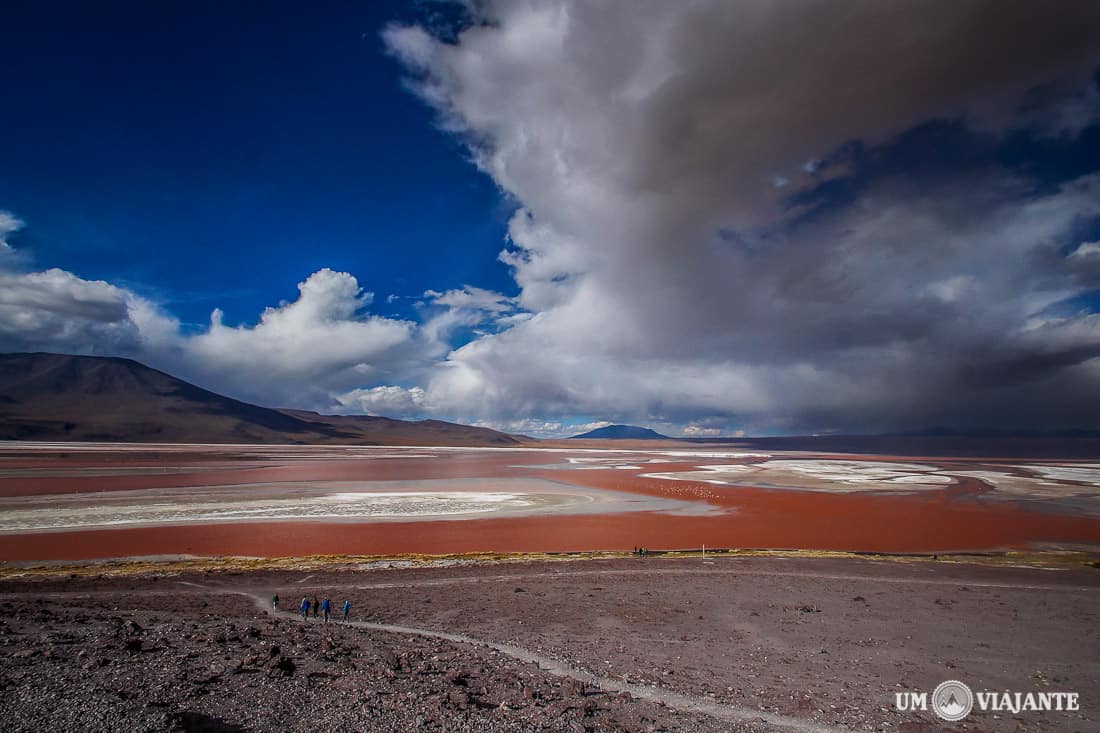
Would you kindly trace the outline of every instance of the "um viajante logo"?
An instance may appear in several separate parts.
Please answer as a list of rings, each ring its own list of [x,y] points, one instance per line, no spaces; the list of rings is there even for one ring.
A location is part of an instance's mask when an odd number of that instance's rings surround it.
[[[951,722],[958,721],[966,717],[972,711],[974,700],[973,694],[968,686],[961,682],[954,680],[947,680],[938,685],[932,695],[932,709],[941,719]]]
[[[927,692],[911,691],[895,693],[895,708],[900,711],[927,711],[931,709],[940,719],[950,722],[959,721],[970,715],[973,710],[1018,714],[1022,712],[1074,712],[1080,710],[1079,692],[997,692],[987,691],[973,692],[969,686],[959,680],[946,680],[938,685],[930,696]]]

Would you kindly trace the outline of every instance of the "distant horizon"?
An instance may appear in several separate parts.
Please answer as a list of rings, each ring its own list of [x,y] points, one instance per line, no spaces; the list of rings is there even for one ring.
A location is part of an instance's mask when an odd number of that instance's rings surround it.
[[[703,437],[682,435],[678,436],[659,434],[653,437],[599,438],[587,438],[591,440],[637,440],[659,442],[663,440],[698,443],[716,442],[729,443],[741,440],[831,439],[918,438],[1100,438],[1100,430],[1085,430],[1077,428],[1068,428],[1043,431],[1015,431],[984,427],[957,429],[942,428],[933,426],[921,430],[890,433],[815,433],[716,435]],[[541,441],[570,440],[608,428],[628,428],[656,432],[647,426],[599,421],[595,427],[581,433],[565,436],[541,436],[516,433],[510,434]],[[133,363],[147,369],[155,369],[131,357],[104,357],[54,352],[0,352],[0,356],[42,356],[116,360]],[[400,420],[391,416],[367,413],[328,413],[276,405],[254,405],[259,407],[285,413],[305,412],[324,417],[372,417]],[[486,427],[478,424],[444,420],[443,422],[474,427]],[[441,418],[420,418],[412,421],[439,420]],[[179,378],[162,370],[156,370],[174,379]],[[219,394],[195,383],[194,387]],[[5,419],[0,413],[0,423]],[[235,399],[226,395],[218,396]]]

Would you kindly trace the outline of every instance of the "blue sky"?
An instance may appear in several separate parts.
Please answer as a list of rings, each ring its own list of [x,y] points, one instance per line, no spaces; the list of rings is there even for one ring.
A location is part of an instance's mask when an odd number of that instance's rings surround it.
[[[258,403],[337,412],[451,419],[540,435],[563,435],[613,420],[691,436],[988,428],[1030,429],[1100,428],[1100,215],[1100,9],[1092,2],[1066,0],[1055,14],[1035,3],[898,1],[887,15],[859,4],[838,15],[833,0],[794,4],[519,0],[479,4],[474,12],[448,3],[21,3],[7,8],[0,32],[0,77],[7,111],[0,118],[0,350],[128,355],[217,391]]]
[[[497,261],[511,207],[490,179],[476,171],[459,143],[433,126],[434,112],[404,89],[401,66],[386,53],[380,33],[385,24],[409,16],[405,3],[341,3],[310,13],[299,3],[145,3],[69,4],[70,12],[35,2],[5,13],[2,48],[7,98],[18,100],[0,120],[0,201],[28,224],[19,241],[42,267],[64,267],[87,277],[125,284],[158,300],[187,322],[205,324],[216,305],[233,324],[253,320],[263,307],[296,295],[295,283],[323,266],[367,277],[378,295],[418,296],[430,288],[443,290],[474,282],[500,291],[515,290],[504,265]],[[382,312],[405,312],[410,301],[379,302]]]

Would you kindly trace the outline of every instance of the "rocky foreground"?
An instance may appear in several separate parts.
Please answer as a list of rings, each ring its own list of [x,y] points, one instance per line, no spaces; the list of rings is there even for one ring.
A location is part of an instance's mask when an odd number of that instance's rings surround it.
[[[6,731],[765,731],[1095,731],[1100,702],[1100,571],[1090,568],[1043,570],[926,562],[908,563],[799,558],[719,558],[704,564],[697,560],[627,560],[320,571],[188,572],[126,576],[23,577],[0,580],[0,717]],[[944,679],[961,679],[977,689],[1074,690],[1082,696],[1078,713],[978,715],[948,727],[931,713],[894,710],[895,691],[928,690]],[[291,609],[305,595],[353,601],[351,625],[270,612],[268,598],[276,590]],[[402,625],[386,631],[371,624]]]
[[[374,632],[310,619],[310,623],[267,616],[234,616],[224,603],[208,603],[201,611],[172,613],[133,608],[139,597],[126,596],[62,604],[45,599],[1,602],[0,640],[6,660],[0,673],[0,701],[6,730],[109,731],[445,730],[450,731],[609,730],[720,730],[711,720],[694,720],[626,696],[602,694],[574,681],[552,677],[488,649],[413,636]]]

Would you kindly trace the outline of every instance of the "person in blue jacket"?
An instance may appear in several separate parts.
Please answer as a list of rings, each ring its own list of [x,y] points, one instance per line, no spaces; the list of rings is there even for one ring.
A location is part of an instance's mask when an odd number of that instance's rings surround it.
[[[343,604],[342,608],[343,616],[343,620],[346,622],[349,616],[351,606],[350,601],[346,599]]]
[[[310,602],[307,597],[303,597],[300,606],[300,610],[303,620],[307,620],[310,608]]]
[[[331,612],[331,602],[329,598],[325,597],[321,602],[321,607],[323,614],[325,623],[329,623]]]

